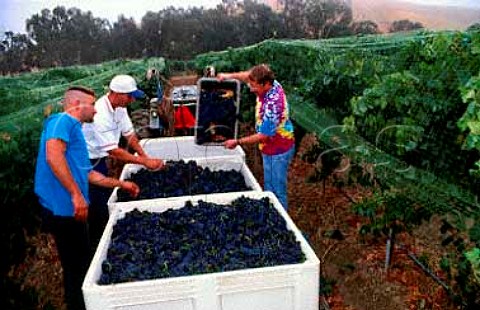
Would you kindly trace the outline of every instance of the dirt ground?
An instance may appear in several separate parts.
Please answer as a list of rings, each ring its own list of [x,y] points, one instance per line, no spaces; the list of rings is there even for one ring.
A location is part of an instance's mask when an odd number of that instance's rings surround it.
[[[443,288],[429,277],[407,257],[405,250],[396,247],[393,253],[393,259],[388,272],[384,271],[385,257],[385,239],[361,238],[358,233],[362,220],[351,211],[352,201],[356,201],[369,194],[368,190],[358,187],[347,188],[342,191],[333,186],[329,180],[324,183],[306,183],[306,177],[314,171],[314,166],[301,160],[301,156],[314,140],[313,136],[307,135],[303,140],[289,170],[289,214],[300,230],[304,232],[321,262],[321,291],[326,294],[319,294],[320,309],[359,309],[391,310],[396,309],[457,309],[450,301]],[[38,309],[56,309],[63,310],[62,273],[51,235],[40,234],[29,239],[35,250],[30,253],[24,263],[12,269],[11,276],[26,289],[35,288],[39,295]],[[440,241],[432,231],[438,231],[439,222],[435,219],[430,223],[426,223],[410,235],[402,235],[397,238],[398,242],[417,255],[425,257],[433,262],[438,258]],[[246,148],[248,165],[259,182],[263,182],[261,158],[256,148]],[[433,270],[440,276],[440,270]]]

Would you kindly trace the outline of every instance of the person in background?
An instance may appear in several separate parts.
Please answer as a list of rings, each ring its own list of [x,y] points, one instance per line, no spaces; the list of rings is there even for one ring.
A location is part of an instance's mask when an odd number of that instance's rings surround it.
[[[82,123],[93,121],[95,110],[94,106],[95,94],[92,90],[82,87],[71,87],[66,90],[62,104],[65,112],[54,114],[45,120],[41,136],[34,181],[34,190],[39,199],[43,211],[44,225],[54,237],[63,270],[65,293],[65,301],[69,310],[75,309],[85,309],[81,287],[85,275],[91,258],[87,221],[89,210],[88,188],[90,183],[100,186],[113,188],[118,186],[129,192],[134,196],[138,195],[139,189],[136,184],[107,177],[93,170],[88,157],[87,147],[82,130]]]
[[[151,170],[161,169],[164,165],[163,160],[148,156],[140,145],[126,107],[137,99],[141,99],[145,96],[144,92],[138,89],[136,82],[131,75],[115,75],[109,85],[109,92],[95,102],[96,113],[92,122],[83,124],[83,131],[87,144],[89,157],[94,170],[108,176],[107,158],[110,157],[124,163],[140,164]],[[97,186],[91,186],[89,195],[91,200],[90,214],[88,219],[92,246],[94,252],[109,218],[107,202],[113,191]],[[126,149],[119,147],[119,143],[122,136],[126,139],[128,145],[137,155],[132,154]]]
[[[250,91],[256,95],[255,124],[255,129],[256,133],[239,139],[231,139],[224,142],[224,146],[229,149],[234,149],[237,145],[254,144],[258,144],[262,154],[264,173],[264,190],[273,192],[286,210],[288,209],[287,190],[287,178],[288,168],[294,154],[295,145],[293,125],[289,117],[289,108],[284,90],[279,82],[275,79],[274,72],[265,64],[260,64],[246,71],[230,73],[220,73],[216,76],[220,81],[226,79],[237,79],[248,84]]]

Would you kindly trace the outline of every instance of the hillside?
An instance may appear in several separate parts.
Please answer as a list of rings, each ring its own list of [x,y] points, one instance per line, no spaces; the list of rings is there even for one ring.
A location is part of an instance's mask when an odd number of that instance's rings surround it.
[[[387,32],[390,25],[393,21],[398,20],[407,19],[420,22],[427,28],[433,30],[464,30],[469,26],[480,21],[480,6],[470,7],[431,5],[423,5],[401,0],[345,0],[346,3],[352,5],[354,20],[371,20],[375,21],[383,32]],[[273,10],[277,11],[281,10],[281,5],[279,0],[264,0],[260,2],[270,6]]]
[[[397,0],[386,1],[382,0],[352,0],[354,20],[372,20],[376,22],[382,31],[387,31],[391,23],[396,20],[407,19],[420,22],[427,28],[433,30],[441,30],[445,29],[456,30],[462,30],[475,23],[480,21],[480,8],[471,8],[448,6],[420,5],[405,1]]]

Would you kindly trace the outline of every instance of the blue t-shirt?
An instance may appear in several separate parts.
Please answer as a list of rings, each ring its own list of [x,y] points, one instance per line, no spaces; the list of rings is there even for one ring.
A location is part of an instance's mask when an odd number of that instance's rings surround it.
[[[46,144],[49,139],[60,139],[66,143],[66,147],[65,156],[70,170],[81,191],[88,203],[88,175],[92,168],[88,154],[87,146],[83,135],[81,122],[66,113],[60,113],[50,116],[44,123],[44,127],[41,135],[40,144],[36,167],[34,190],[42,206],[52,211],[54,215],[63,216],[74,216],[74,210],[70,194],[53,173],[46,160]]]

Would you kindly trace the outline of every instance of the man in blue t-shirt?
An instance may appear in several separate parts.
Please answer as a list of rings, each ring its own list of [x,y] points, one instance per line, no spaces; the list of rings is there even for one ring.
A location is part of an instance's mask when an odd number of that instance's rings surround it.
[[[71,87],[65,93],[63,104],[64,112],[52,115],[45,122],[41,136],[35,174],[34,189],[44,210],[45,220],[49,230],[54,237],[64,273],[65,300],[69,309],[85,309],[81,287],[85,275],[89,265],[90,255],[89,237],[86,222],[88,215],[88,187],[90,183],[105,187],[121,187],[135,197],[140,191],[136,184],[107,177],[93,170],[89,160],[87,147],[82,130],[82,122],[92,122],[95,111],[95,94],[92,90],[81,87]]]

